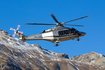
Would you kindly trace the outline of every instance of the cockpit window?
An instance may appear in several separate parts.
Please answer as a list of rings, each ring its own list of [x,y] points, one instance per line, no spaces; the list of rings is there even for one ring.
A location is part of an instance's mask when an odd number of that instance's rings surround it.
[[[80,31],[76,30],[75,29],[75,33],[78,33]]]
[[[75,29],[76,28],[71,28],[71,33],[77,33],[79,31]]]

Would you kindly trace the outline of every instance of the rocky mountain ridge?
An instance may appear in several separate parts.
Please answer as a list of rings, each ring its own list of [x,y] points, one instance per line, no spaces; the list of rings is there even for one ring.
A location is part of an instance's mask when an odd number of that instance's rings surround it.
[[[69,59],[68,55],[64,53],[56,53],[52,51],[50,51],[39,46],[40,45],[33,44],[29,44],[25,42],[23,42],[18,39],[13,37],[5,31],[0,29],[0,70],[105,70],[105,68],[103,64],[102,63],[103,67],[98,65],[94,65],[93,63],[94,66],[87,64],[85,64],[85,62],[81,60],[81,62],[78,61],[81,59],[74,58],[72,57]]]
[[[102,54],[97,53],[93,51],[92,52],[81,55],[72,57],[70,57],[70,60],[75,61],[86,63],[91,65],[94,64],[98,65],[105,66],[105,56]]]
[[[71,69],[73,70],[77,70],[76,67],[75,67],[69,63],[69,62],[68,55],[64,54],[65,53],[59,54],[52,51],[48,51],[47,49],[42,48],[38,45],[33,44],[29,44],[25,42],[20,41],[19,39],[13,37],[5,31],[4,30],[0,30],[0,70],[67,70]],[[66,60],[67,58],[68,60]]]

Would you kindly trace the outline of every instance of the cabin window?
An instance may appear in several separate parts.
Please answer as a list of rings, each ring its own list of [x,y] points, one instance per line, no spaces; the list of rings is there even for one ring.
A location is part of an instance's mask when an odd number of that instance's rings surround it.
[[[73,33],[75,32],[71,29],[70,32]]]
[[[72,33],[78,33],[78,30],[74,29],[70,29],[70,30],[59,31],[58,34],[59,32],[59,36],[66,35]]]
[[[60,31],[59,34],[60,35],[64,35],[64,31]]]
[[[65,32],[65,34],[69,34],[70,32],[71,31],[67,30],[63,32]]]
[[[67,30],[63,31],[59,31],[59,36],[70,34],[71,31],[70,30]]]

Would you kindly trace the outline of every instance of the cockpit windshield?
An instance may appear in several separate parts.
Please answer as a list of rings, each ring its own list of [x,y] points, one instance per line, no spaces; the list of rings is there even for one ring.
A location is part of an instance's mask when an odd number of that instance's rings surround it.
[[[69,29],[71,30],[71,33],[78,33],[79,31],[74,28]]]
[[[76,30],[75,29],[75,33],[78,33],[80,31]]]

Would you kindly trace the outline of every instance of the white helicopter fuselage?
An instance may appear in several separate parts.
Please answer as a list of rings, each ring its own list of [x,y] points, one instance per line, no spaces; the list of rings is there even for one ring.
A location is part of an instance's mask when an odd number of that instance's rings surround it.
[[[67,40],[78,38],[85,35],[86,33],[78,31],[75,29],[75,31],[73,27],[72,29],[61,26],[57,26],[59,27],[54,27],[50,29],[46,30],[42,33],[28,36],[25,37],[25,40],[44,40],[49,41],[53,43],[56,43]]]

